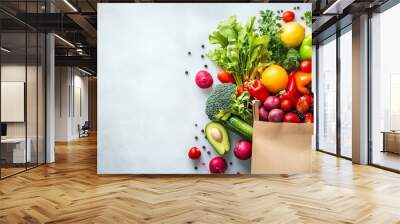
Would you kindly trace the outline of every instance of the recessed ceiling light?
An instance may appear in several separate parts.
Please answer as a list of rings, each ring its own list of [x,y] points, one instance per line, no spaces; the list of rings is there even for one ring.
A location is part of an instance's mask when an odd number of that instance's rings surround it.
[[[90,76],[91,76],[93,75],[89,72],[85,70],[78,67],[78,71],[79,70],[84,73]]]
[[[63,42],[69,46],[73,48],[75,48],[75,45],[65,39],[60,36],[56,34],[53,35]]]
[[[324,11],[322,14],[326,15],[327,14],[342,14],[344,9],[354,2],[356,0],[337,0],[325,10]]]
[[[12,51],[4,47],[1,47],[1,49],[0,47],[1,51],[8,53],[9,53]]]
[[[65,4],[67,4],[74,12],[78,12],[78,10],[67,0],[63,0]]]

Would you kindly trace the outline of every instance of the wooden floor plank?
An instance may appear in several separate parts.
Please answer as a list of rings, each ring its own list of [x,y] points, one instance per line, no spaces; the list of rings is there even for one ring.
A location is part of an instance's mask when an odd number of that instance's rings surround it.
[[[152,176],[130,175],[106,175],[100,176],[96,174],[96,138],[93,136],[76,141],[56,145],[56,163],[43,166],[0,181],[0,223],[386,223],[400,223],[400,175],[368,166],[353,165],[351,162],[318,152],[314,155],[313,173],[304,175],[294,175],[287,177],[276,175],[266,175],[250,176],[246,175],[217,177],[188,175],[179,176],[169,175]]]

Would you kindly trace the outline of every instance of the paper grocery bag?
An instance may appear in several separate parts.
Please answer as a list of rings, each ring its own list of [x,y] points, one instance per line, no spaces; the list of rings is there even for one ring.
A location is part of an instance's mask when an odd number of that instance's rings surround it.
[[[312,149],[311,145],[313,130],[313,123],[279,123],[258,121],[258,103],[254,103],[255,118],[253,126],[253,137],[252,150],[251,173],[254,174],[295,174],[311,172],[312,166]]]

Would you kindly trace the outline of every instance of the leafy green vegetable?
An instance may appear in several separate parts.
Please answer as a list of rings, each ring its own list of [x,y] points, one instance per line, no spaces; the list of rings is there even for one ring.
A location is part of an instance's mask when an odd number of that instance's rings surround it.
[[[263,10],[265,11],[260,11],[260,15],[261,17],[258,21],[259,26],[258,29],[260,33],[260,34],[269,36],[270,40],[270,42],[268,48],[269,51],[272,52],[271,58],[274,62],[281,65],[286,58],[287,52],[288,51],[286,47],[285,47],[280,39],[279,34],[279,30],[281,26],[281,18],[277,15],[271,10]]]
[[[253,119],[252,110],[248,106],[251,101],[249,92],[245,92],[238,97],[236,95],[236,86],[233,84],[220,84],[215,86],[210,96],[207,100],[206,105],[206,113],[210,120],[221,121],[225,121],[233,114],[240,116],[244,120],[251,125]]]
[[[310,11],[306,11],[304,15],[306,24],[308,27],[312,27],[312,12]]]
[[[296,71],[299,69],[300,63],[300,57],[299,53],[296,49],[290,48],[287,53],[286,56],[285,60],[283,61],[282,66],[288,71]]]
[[[238,97],[237,98],[235,93],[233,97],[232,108],[232,113],[239,116],[247,123],[252,124],[253,120],[253,111],[248,106],[250,105],[251,99],[251,95],[246,91],[245,91]]]
[[[238,87],[243,85],[243,80],[248,78],[248,77],[252,71],[258,64],[269,61],[270,53],[267,49],[269,41],[269,37],[262,35],[258,35],[253,28],[255,20],[255,17],[251,17],[245,26],[240,24],[235,16],[231,16],[228,20],[221,22],[218,26],[216,31],[209,36],[209,43],[220,45],[216,48],[208,53],[208,57],[220,67],[232,74]]]

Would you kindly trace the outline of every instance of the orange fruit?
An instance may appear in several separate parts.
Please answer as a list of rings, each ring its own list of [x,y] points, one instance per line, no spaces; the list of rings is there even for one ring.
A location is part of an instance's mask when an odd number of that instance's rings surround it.
[[[268,66],[263,72],[260,79],[261,83],[265,86],[268,91],[274,94],[275,94],[286,88],[286,87],[288,83],[288,75],[285,69],[278,65],[274,64]]]

